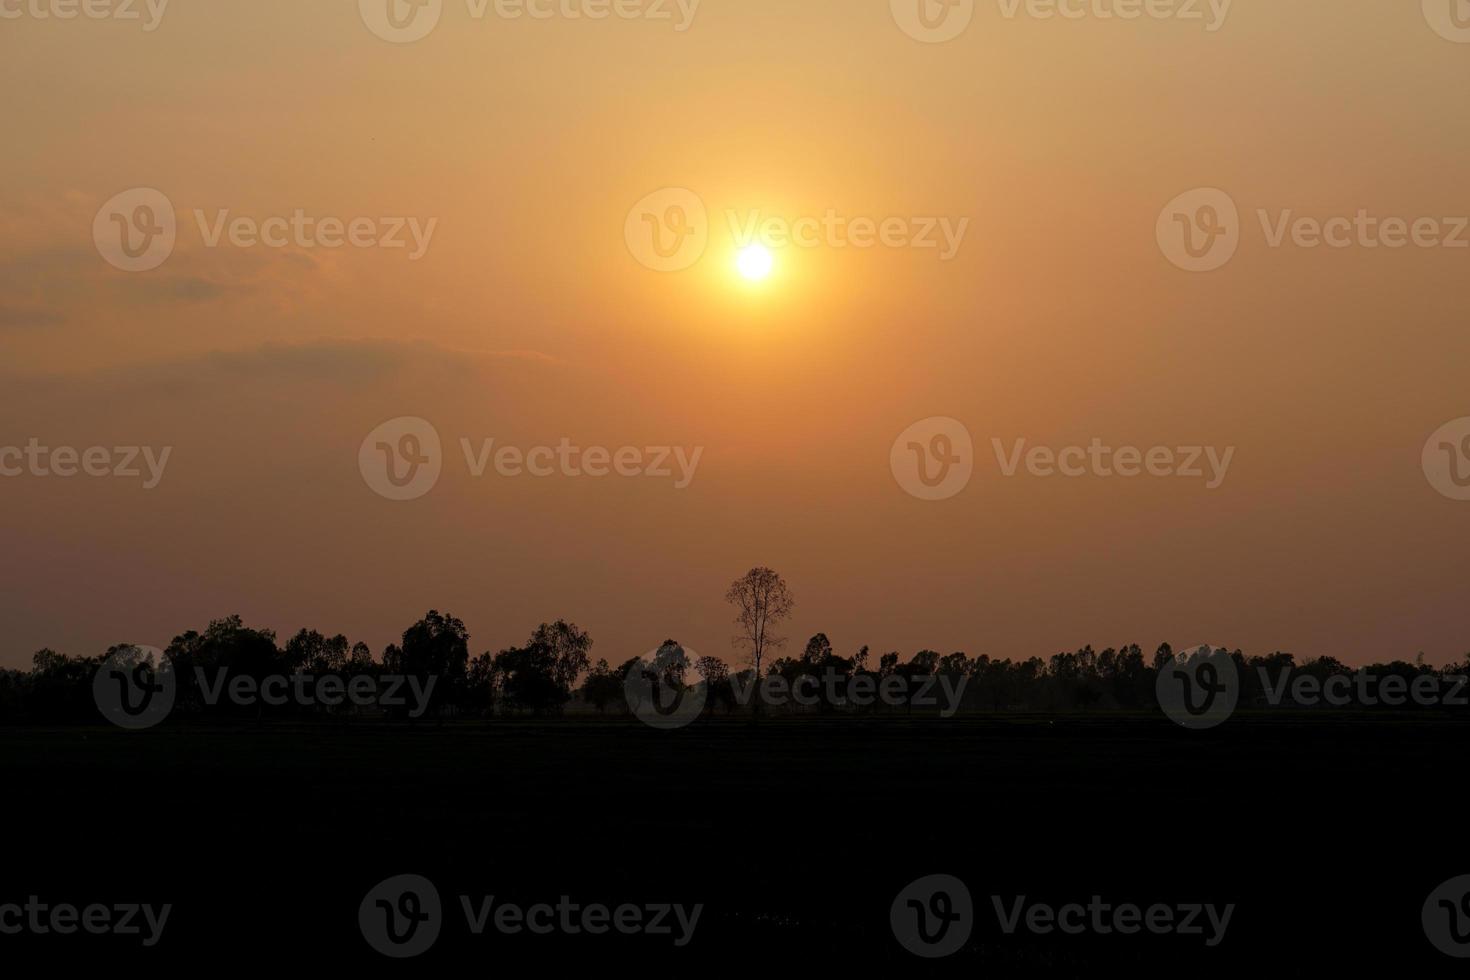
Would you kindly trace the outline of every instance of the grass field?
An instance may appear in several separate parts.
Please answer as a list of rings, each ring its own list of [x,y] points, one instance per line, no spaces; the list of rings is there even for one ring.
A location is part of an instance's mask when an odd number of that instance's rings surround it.
[[[163,940],[147,951],[120,937],[0,936],[0,948],[47,957],[140,955],[159,961],[384,963],[358,931],[357,906],[373,884],[394,874],[419,873],[434,882],[448,907],[442,937],[416,964],[632,961],[715,972],[812,962],[1000,975],[1090,976],[1101,963],[1146,975],[1224,975],[1268,965],[1270,976],[1316,976],[1374,964],[1417,976],[1446,975],[1459,965],[1428,945],[1419,910],[1436,884],[1470,869],[1460,838],[1467,725],[1446,715],[1240,713],[1222,728],[1195,733],[1153,716],[960,717],[952,720],[709,720],[669,733],[628,721],[599,722],[214,726],[173,724],[136,734],[106,729],[0,729],[8,853],[0,901],[169,901],[175,908]],[[700,903],[705,910],[687,947],[653,936],[470,935],[457,896],[525,902]],[[1186,936],[1003,933],[991,898],[1087,903],[1095,894],[1109,902],[1234,904],[1229,930],[1216,947]],[[962,950],[945,960],[921,961],[900,947],[889,926],[889,904],[910,880],[942,872],[963,879],[976,900],[975,932]]]

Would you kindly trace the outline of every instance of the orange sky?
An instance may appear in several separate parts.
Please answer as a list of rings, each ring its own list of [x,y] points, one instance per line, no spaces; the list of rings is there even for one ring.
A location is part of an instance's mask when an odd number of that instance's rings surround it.
[[[1024,658],[1082,646],[1204,642],[1364,661],[1425,654],[1442,664],[1470,650],[1461,612],[1470,503],[1437,494],[1420,463],[1426,438],[1470,410],[1467,248],[1273,247],[1260,217],[1452,219],[1470,212],[1464,181],[1470,134],[1462,104],[1470,46],[1439,35],[1417,3],[1326,0],[1232,4],[1217,31],[1183,19],[1046,18],[981,0],[966,31],[947,43],[923,43],[900,30],[887,0],[702,0],[684,32],[672,20],[477,17],[455,0],[424,39],[399,45],[374,36],[352,2],[169,3],[158,23],[35,17],[35,0],[0,0],[0,76],[7,92],[0,188],[0,447],[173,447],[157,487],[127,478],[0,476],[0,664],[18,666],[43,644],[81,655],[124,641],[155,645],[230,612],[283,632],[310,625],[382,646],[431,606],[465,619],[476,651],[517,643],[543,618],[575,619],[615,663],[673,636],[699,652],[732,657],[725,585],[755,563],[780,569],[798,597],[791,642],[823,629],[840,651],[935,648]],[[734,273],[729,215],[967,221],[959,249],[776,247],[774,276],[754,285]],[[1235,448],[1225,479],[1004,476],[991,443]],[[459,440],[500,445],[701,448],[694,478],[472,475]],[[426,250],[210,244],[194,213],[262,221],[300,211],[313,218],[434,221]],[[624,237],[635,203],[670,186],[692,190],[707,210],[709,248],[691,269],[659,273],[639,263]],[[428,419],[442,440],[442,476],[422,498],[399,502],[376,494],[358,465],[361,443],[385,419]],[[1192,188],[1221,188],[1239,208],[1238,252],[1214,272],[1177,269],[1155,239],[1163,207]],[[157,269],[123,272],[98,255],[93,219],[114,194],[156,188],[177,211],[177,245]],[[915,421],[955,418],[974,440],[973,478],[960,493],[932,502],[908,494],[889,468],[893,441]]]

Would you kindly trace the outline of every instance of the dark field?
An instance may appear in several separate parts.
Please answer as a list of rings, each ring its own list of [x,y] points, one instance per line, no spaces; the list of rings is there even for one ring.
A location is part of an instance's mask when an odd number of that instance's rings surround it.
[[[1136,976],[1206,975],[1319,976],[1392,968],[1400,976],[1455,976],[1465,967],[1431,947],[1419,921],[1424,900],[1441,881],[1470,871],[1461,788],[1469,727],[1447,715],[1241,714],[1217,730],[1187,731],[1160,717],[1121,715],[910,720],[707,721],[679,731],[654,731],[634,721],[438,725],[165,726],[136,734],[109,728],[0,730],[7,848],[0,901],[173,903],[165,933],[153,949],[122,936],[0,936],[7,961],[137,960],[193,972],[333,964],[358,972],[517,969],[592,964],[619,971],[763,974],[823,965],[983,976],[1091,976],[1108,967]],[[671,936],[469,934],[458,895],[523,903],[704,903],[692,941],[678,949]],[[1004,934],[990,896],[1054,902],[1236,904],[1222,943],[1209,949],[1203,936]],[[430,878],[443,898],[446,916],[440,940],[420,958],[395,963],[369,949],[358,926],[358,903],[379,880],[408,872]],[[976,924],[967,946],[947,959],[923,961],[901,948],[889,927],[889,904],[910,880],[943,872],[964,880],[975,900]]]

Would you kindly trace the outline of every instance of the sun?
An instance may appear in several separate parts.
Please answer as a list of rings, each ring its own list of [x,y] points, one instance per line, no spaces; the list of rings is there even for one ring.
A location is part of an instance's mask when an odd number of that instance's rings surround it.
[[[757,244],[752,244],[740,250],[737,256],[737,267],[741,275],[746,279],[752,281],[758,281],[766,279],[773,272],[774,260],[772,253],[764,246]]]

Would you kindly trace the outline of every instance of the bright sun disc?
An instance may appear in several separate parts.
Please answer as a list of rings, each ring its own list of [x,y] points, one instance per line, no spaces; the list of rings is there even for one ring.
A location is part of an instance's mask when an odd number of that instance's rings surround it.
[[[737,264],[740,274],[746,279],[756,281],[765,279],[769,276],[773,268],[773,256],[768,249],[760,245],[751,245],[742,249],[737,255]]]

